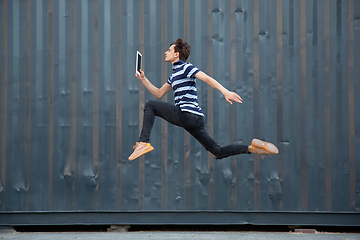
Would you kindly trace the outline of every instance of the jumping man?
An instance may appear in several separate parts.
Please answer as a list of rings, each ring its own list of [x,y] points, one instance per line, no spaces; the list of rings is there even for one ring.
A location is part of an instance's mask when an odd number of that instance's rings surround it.
[[[230,144],[221,148],[205,128],[205,124],[204,115],[198,103],[196,84],[196,79],[202,80],[214,88],[220,91],[224,96],[226,101],[232,104],[232,101],[242,104],[242,99],[237,93],[229,91],[214,79],[198,69],[190,63],[186,62],[190,54],[191,46],[180,38],[173,42],[165,53],[165,61],[172,63],[172,73],[166,83],[160,88],[155,87],[145,76],[144,72],[140,69],[140,75],[134,74],[156,98],[160,98],[172,90],[174,91],[174,95],[175,105],[166,102],[151,100],[146,101],[144,111],[143,126],[139,140],[134,147],[134,152],[130,155],[129,160],[133,160],[154,149],[149,142],[151,130],[154,124],[155,116],[161,117],[168,122],[185,129],[211,153],[216,159],[220,159],[239,154],[251,153],[255,153],[260,155],[277,154],[278,150],[276,146],[271,143],[265,142],[258,139],[253,139],[250,145]]]

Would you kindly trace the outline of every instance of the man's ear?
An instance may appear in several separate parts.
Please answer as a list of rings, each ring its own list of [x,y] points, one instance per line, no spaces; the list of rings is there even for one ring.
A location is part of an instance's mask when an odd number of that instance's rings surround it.
[[[179,57],[179,52],[175,52],[175,58]]]

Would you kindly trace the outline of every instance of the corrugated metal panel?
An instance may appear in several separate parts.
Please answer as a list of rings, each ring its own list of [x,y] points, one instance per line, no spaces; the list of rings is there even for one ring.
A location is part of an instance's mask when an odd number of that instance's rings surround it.
[[[30,0],[0,0],[0,9],[1,133],[0,210],[4,213],[19,212],[97,210],[112,211],[214,210],[249,211],[359,212],[360,206],[359,193],[360,158],[355,155],[356,146],[360,144],[360,2],[356,0],[300,0],[202,0],[196,1],[148,0],[104,0]],[[253,155],[241,155],[217,161],[194,139],[184,130],[156,119],[150,141],[156,150],[130,163],[126,158],[132,153],[132,146],[138,139],[145,100],[154,98],[134,76],[135,54],[137,49],[143,53],[146,76],[158,87],[167,80],[172,66],[164,62],[164,53],[171,42],[180,37],[185,38],[192,46],[190,62],[242,96],[243,104],[227,105],[221,93],[198,81],[199,102],[205,112],[208,130],[221,145],[232,143],[249,144],[253,136],[275,143],[279,148],[279,155],[262,159]],[[162,101],[174,102],[171,92]]]

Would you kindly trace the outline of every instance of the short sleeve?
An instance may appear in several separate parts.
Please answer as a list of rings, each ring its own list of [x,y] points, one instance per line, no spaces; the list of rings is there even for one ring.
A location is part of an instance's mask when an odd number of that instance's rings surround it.
[[[200,70],[194,66],[192,65],[190,65],[187,70],[188,70],[188,72],[187,77],[190,78],[195,78],[195,76]]]

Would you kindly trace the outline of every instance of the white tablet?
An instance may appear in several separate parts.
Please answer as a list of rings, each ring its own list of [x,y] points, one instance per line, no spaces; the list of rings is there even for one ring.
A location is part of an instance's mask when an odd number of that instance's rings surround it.
[[[136,61],[136,72],[139,76],[140,74],[139,70],[141,69],[142,65],[141,66],[142,62],[142,54],[138,51],[137,50]]]

